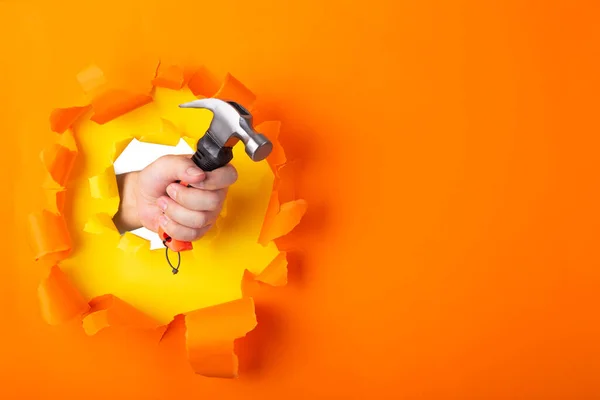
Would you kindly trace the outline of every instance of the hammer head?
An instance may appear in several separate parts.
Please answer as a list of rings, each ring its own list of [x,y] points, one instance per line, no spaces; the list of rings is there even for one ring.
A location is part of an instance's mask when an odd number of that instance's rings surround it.
[[[271,153],[273,146],[271,142],[263,135],[255,131],[252,125],[252,116],[246,109],[236,102],[230,101],[226,101],[214,98],[205,98],[196,100],[182,104],[178,107],[185,108],[203,108],[212,111],[214,115],[207,133],[216,144],[221,147],[233,147],[239,140],[244,143],[246,154],[254,161],[260,161],[264,159]]]

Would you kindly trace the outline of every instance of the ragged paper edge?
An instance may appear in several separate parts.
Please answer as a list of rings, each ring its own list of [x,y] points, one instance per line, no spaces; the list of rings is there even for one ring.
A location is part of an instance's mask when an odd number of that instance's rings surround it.
[[[176,127],[174,123],[167,119],[161,117],[161,128],[156,132],[149,132],[137,138],[141,142],[142,142],[172,146],[176,146],[179,142],[183,136],[181,131]]]
[[[44,197],[46,201],[45,208],[29,215],[29,243],[36,261],[42,260],[56,263],[70,256],[72,243],[63,212],[66,196],[66,187],[71,177],[78,154],[77,146],[71,130],[67,130],[60,136],[56,142],[41,152],[40,158],[46,172],[46,179],[42,186]]]
[[[52,111],[50,118],[50,124],[51,130],[57,133],[61,134],[69,129],[93,107],[90,105],[86,105],[84,106],[77,106],[66,108],[59,108]]]
[[[44,209],[40,212],[30,214],[29,219],[29,242],[36,261],[43,260],[54,262],[58,262],[67,258],[72,249],[72,242],[64,216]]]
[[[77,122],[87,116],[95,123],[104,124],[153,101],[152,92],[138,91],[108,87],[104,74],[97,66],[91,66],[77,76],[84,92],[91,99],[87,105],[54,110],[50,118],[51,130],[63,136],[55,150],[50,150],[44,162],[52,179],[43,188],[50,205],[32,218],[32,230],[43,236],[52,237],[50,251],[43,240],[35,249],[36,259],[57,255],[59,261],[67,257],[71,250],[70,240],[52,232],[69,233],[63,215],[65,190],[72,167],[69,150],[77,152],[73,136],[69,132]],[[187,323],[186,340],[190,363],[197,374],[211,377],[234,378],[238,376],[238,361],[232,343],[254,329],[257,323],[252,298],[244,298],[232,302],[190,312],[184,315]],[[128,318],[136,309],[110,294],[86,303],[57,264],[40,286],[40,303],[45,320],[55,325],[79,316],[86,333],[92,335],[110,327],[123,326],[134,328],[157,328],[156,323],[146,318]],[[289,233],[300,221],[306,210],[306,202],[301,199],[281,201],[277,188],[290,186],[290,182],[281,183],[284,175],[280,173],[288,161],[278,138],[280,122],[264,120],[256,129],[263,132],[274,144],[274,151],[267,160],[274,175],[273,191],[258,242],[264,245]],[[253,110],[257,99],[251,91],[229,73],[221,84],[205,67],[186,67],[158,64],[151,86],[178,90],[187,86],[196,97],[210,97],[236,101],[249,110]],[[287,285],[287,252],[281,251],[270,263],[252,276],[256,281],[275,286]],[[114,172],[107,171],[90,178],[90,189],[94,197],[102,199],[115,197]],[[115,234],[116,228],[112,222],[113,212],[93,215],[83,229],[90,235]],[[138,140],[170,144],[179,138],[190,139],[175,130],[170,121],[164,120],[161,132],[147,134]],[[147,241],[126,231],[116,246],[124,251],[134,253],[149,246]],[[115,143],[110,159],[114,161],[134,137]],[[66,158],[62,169],[52,169],[54,153]],[[211,320],[215,321],[214,329],[206,330],[204,325]],[[227,215],[225,207],[220,216]]]
[[[189,362],[196,374],[217,378],[238,378],[239,361],[234,349],[234,341],[243,337],[257,326],[254,301],[249,296],[241,299],[193,311],[185,314],[186,336],[186,346]],[[213,329],[206,329],[209,325]]]
[[[75,162],[78,156],[78,149],[72,132],[69,130],[62,134],[58,140],[40,153],[40,158],[45,169],[46,173],[46,177],[43,187],[44,189],[57,190],[64,189],[71,176]]]
[[[89,311],[84,314],[82,318],[82,325],[85,333],[91,336],[109,327],[125,327],[140,330],[152,330],[160,328],[163,325],[154,319],[144,314],[134,307],[114,295],[109,294],[94,298],[89,303]]]
[[[97,175],[89,178],[90,191],[92,198],[99,199],[111,199],[119,196],[115,173],[113,167],[109,165],[104,171]]]
[[[111,327],[129,327],[144,330],[160,329],[161,324],[142,313],[134,307],[113,295],[98,296],[87,302],[65,273],[61,269],[57,264],[50,268],[48,276],[41,282],[38,288],[38,298],[42,317],[49,325],[59,325],[80,318],[83,330],[86,334],[92,336],[104,329]]]
[[[38,288],[38,298],[40,305],[40,310],[43,318],[49,325],[56,325],[65,323],[77,317],[80,317],[89,310],[89,306],[78,290],[57,264],[51,267],[48,275],[40,284]]]
[[[241,284],[241,291],[243,295],[252,297],[260,288],[262,285],[266,285],[274,287],[282,287],[288,285],[288,251],[279,250],[271,260],[265,266],[260,269],[252,268],[245,268]],[[269,246],[274,246],[277,250],[277,245],[271,242]]]
[[[118,235],[118,231],[113,221],[113,216],[107,213],[99,213],[93,215],[86,223],[83,230],[87,233],[95,235]]]

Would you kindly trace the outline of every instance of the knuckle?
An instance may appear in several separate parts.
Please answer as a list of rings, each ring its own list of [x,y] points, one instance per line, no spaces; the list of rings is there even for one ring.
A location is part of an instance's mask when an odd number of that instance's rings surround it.
[[[205,195],[205,200],[204,198],[205,205],[208,210],[216,210],[220,205],[221,199],[218,192],[206,192]]]
[[[167,225],[167,232],[168,232],[174,237],[180,237],[183,235],[184,231],[183,227],[177,223],[173,221],[169,221]]]
[[[219,213],[217,212],[209,212],[211,213],[207,213],[206,220],[204,226],[205,227],[209,226],[215,223],[219,216]]]
[[[175,223],[173,221],[177,219],[178,214],[176,208],[177,207],[170,206],[172,207],[168,207],[164,212],[165,216],[169,217],[168,218],[168,220],[167,224],[171,224]]]
[[[190,234],[188,241],[193,241],[198,239],[202,236],[201,231],[200,229],[191,229],[189,232],[189,236]]]
[[[170,154],[166,154],[168,155],[163,155],[156,159],[156,160],[154,163],[157,165],[164,165],[164,164],[172,162],[175,158],[175,156]]]
[[[172,199],[179,204],[184,205],[187,201],[188,195],[187,197],[187,192],[183,186],[178,183],[175,183],[170,185],[167,192]]]
[[[164,226],[164,229],[167,234],[173,238],[178,240],[182,240],[181,237],[181,231],[178,225],[173,222],[174,221],[168,220]]]
[[[196,189],[192,188],[181,188],[180,192],[181,192],[178,199],[178,203],[185,208],[189,210],[196,210],[198,204],[201,200],[203,196],[201,192]]]
[[[180,155],[174,154],[167,154],[161,156],[154,161],[153,164],[160,169],[167,167],[173,168],[174,167],[178,169],[183,168],[187,168],[188,164],[187,160]]]
[[[205,225],[207,221],[206,216],[203,212],[198,212],[194,214],[194,215],[192,223],[193,228],[201,228]]]
[[[191,241],[195,239],[195,231],[194,229],[186,228],[182,226],[178,226],[174,231],[172,235],[172,236],[178,240],[183,241]]]

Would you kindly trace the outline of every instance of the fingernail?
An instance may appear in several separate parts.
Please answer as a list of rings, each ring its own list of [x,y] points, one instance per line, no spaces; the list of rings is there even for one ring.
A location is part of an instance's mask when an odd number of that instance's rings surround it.
[[[159,199],[157,202],[158,207],[163,211],[165,211],[167,207],[167,202],[163,199]]]
[[[204,174],[204,173],[205,172],[200,169],[195,167],[191,167],[186,170],[187,174],[191,176],[198,176]]]
[[[163,216],[160,216],[159,219],[159,224],[163,227],[165,227],[167,225],[168,221],[167,217]]]
[[[173,199],[175,199],[176,195],[176,190],[174,186],[173,185],[169,185],[166,190],[168,195]]]

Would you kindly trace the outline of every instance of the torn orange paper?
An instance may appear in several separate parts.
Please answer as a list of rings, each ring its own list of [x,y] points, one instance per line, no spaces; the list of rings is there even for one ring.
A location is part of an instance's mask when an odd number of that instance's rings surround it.
[[[260,284],[256,279],[256,275],[247,269],[243,273],[241,284],[241,288],[242,296],[247,297],[252,297],[256,295],[261,288]]]
[[[274,173],[275,173],[278,167],[286,163],[286,157],[285,152],[278,140],[281,123],[278,121],[268,121],[262,123],[256,127],[256,131],[266,136],[273,144],[273,148],[271,154],[266,158]]]
[[[78,152],[78,149],[76,141],[72,130],[70,129],[69,129],[60,135],[56,143],[74,152]]]
[[[250,111],[255,104],[256,96],[251,91],[238,80],[230,74],[228,72],[224,82],[217,93],[213,97],[223,100],[228,100],[237,102]]]
[[[190,83],[189,82],[197,72],[197,71],[201,69],[203,67],[193,66],[185,66],[183,67],[184,85],[182,86],[186,86]]]
[[[99,124],[104,124],[135,109],[150,103],[154,100],[150,95],[141,93],[133,93],[129,91],[120,89],[111,89],[101,94],[92,100],[93,113],[91,120]]]
[[[165,340],[169,340],[171,337],[184,338],[185,334],[185,315],[179,314],[174,316],[174,317],[164,328],[164,332],[163,332],[159,341],[162,342]]]
[[[43,210],[42,212],[30,215],[30,239],[34,254],[36,260],[45,259],[50,259],[54,261],[58,261],[67,257],[71,250],[71,241],[66,222],[62,215],[54,214],[47,210]]]
[[[162,87],[175,90],[180,90],[183,86],[185,81],[184,68],[174,65],[165,65],[160,62],[157,72],[156,77],[152,80],[152,84],[157,87]]]
[[[108,167],[107,158],[114,162],[134,137],[141,141],[175,145],[183,135],[193,149],[197,142],[188,123],[176,113],[156,115],[173,120],[163,119],[163,128],[156,128],[155,121],[144,130],[128,129],[127,124],[134,124],[136,119],[160,112],[166,105],[162,98],[182,99],[190,93],[174,93],[186,85],[194,95],[236,101],[250,110],[254,110],[256,98],[252,92],[229,73],[222,84],[204,68],[191,68],[165,63],[153,69],[150,78],[144,78],[139,90],[134,90],[133,83],[139,74],[131,73],[123,78],[124,87],[108,86],[102,71],[94,65],[79,74],[78,79],[91,101],[89,106],[55,110],[50,118],[52,130],[65,132],[58,136],[58,147],[49,149],[42,158],[55,183],[44,187],[49,204],[42,213],[32,216],[31,227],[36,257],[66,259],[71,251],[70,232],[75,244],[88,239],[94,244],[102,242],[102,250],[115,246],[128,254],[123,258],[132,259],[144,269],[147,263],[165,262],[161,254],[150,253],[148,241],[130,232],[119,235],[112,219],[119,199],[114,168]],[[287,254],[279,250],[273,239],[283,236],[297,225],[306,210],[306,202],[296,199],[286,155],[278,140],[280,124],[270,120],[267,112],[262,110],[257,128],[273,142],[274,149],[268,160],[270,168],[262,169],[269,181],[273,179],[272,193],[258,242],[266,247],[256,246],[258,226],[253,226],[252,234],[244,237],[261,258],[254,266],[253,282],[258,290],[264,284],[279,286],[287,284]],[[210,377],[232,378],[238,376],[238,359],[234,351],[234,341],[244,336],[257,325],[252,297],[238,300],[192,311],[174,320],[186,322],[187,351],[190,363],[196,373]],[[57,299],[75,297],[78,293],[69,292],[69,286],[61,284],[59,294],[46,281],[40,291],[46,318],[57,323],[78,314],[87,335],[93,335],[108,327],[159,328],[153,309],[157,305],[141,303],[139,299],[164,302],[160,296],[145,290],[128,299],[129,304],[110,294],[115,286],[104,286],[84,295],[95,298],[88,304],[77,300],[73,309],[63,306],[57,312],[52,302]],[[109,140],[113,143],[100,143],[104,153],[97,159],[103,164],[74,166],[69,157],[77,155],[77,147],[70,128],[82,118],[88,119],[81,127],[81,149],[95,148],[96,140]],[[102,264],[104,256],[86,245],[64,262],[63,268],[88,268],[96,262]],[[68,226],[60,213],[64,207],[66,182],[70,179],[69,190],[75,190],[73,202],[90,201],[77,209]],[[226,202],[215,227],[206,239],[213,240],[226,225]],[[99,126],[152,102],[155,97],[157,103],[106,127]],[[164,328],[171,315],[170,308],[168,312],[156,312]],[[269,192],[261,194],[260,212],[263,213]],[[245,261],[237,258],[230,262],[243,270]],[[79,270],[76,279],[88,279],[87,275]],[[180,307],[186,310],[195,310],[199,305]],[[91,127],[95,135],[86,135],[84,130]],[[106,254],[107,258],[125,256],[121,254]],[[237,291],[224,299],[235,298]],[[191,292],[197,291],[196,285],[191,285]],[[141,312],[130,304],[139,304]],[[103,272],[102,278],[110,282]],[[76,226],[76,231],[67,231]],[[181,310],[174,310],[180,316]],[[88,184],[89,188],[79,186]]]
[[[71,319],[82,315],[89,310],[89,306],[77,289],[73,285],[67,276],[57,265],[52,267],[48,276],[38,287],[38,296],[42,315],[44,319],[48,324],[55,325],[66,322]]]
[[[287,283],[287,268],[288,264],[287,257],[287,253],[282,250],[277,256],[262,272],[255,277],[256,280],[273,286],[285,286]]]
[[[234,351],[234,340],[242,337],[255,328],[257,324],[253,298],[244,298],[238,300],[190,312],[185,317],[187,350],[190,363],[196,373],[207,377],[234,378],[238,377],[238,359]]]
[[[196,70],[187,83],[187,85],[190,90],[194,95],[194,96],[211,97],[219,90],[220,84],[218,80],[204,67],[201,67]]]
[[[94,335],[101,330],[110,327],[129,327],[139,329],[157,329],[160,325],[158,322],[144,314],[132,306],[113,295],[104,295],[91,300],[89,304],[91,308],[88,313],[84,316],[82,321],[84,330],[90,336]]]
[[[91,109],[91,105],[84,106],[65,108],[59,108],[52,111],[50,118],[50,125],[53,132],[60,133],[64,133],[68,129],[82,116]]]
[[[264,246],[274,239],[281,237],[289,233],[301,220],[307,209],[307,202],[302,199],[290,201],[280,205],[277,191],[273,191],[259,238],[259,243]]]
[[[54,144],[47,149],[43,150],[41,156],[43,164],[50,175],[54,183],[56,183],[61,188],[65,186],[69,178],[77,156],[77,152],[59,144]]]
[[[271,114],[270,116],[270,114],[265,107],[265,106],[260,103],[257,102],[253,107],[252,112],[252,117],[254,125],[257,126],[265,122],[270,121]]]
[[[300,167],[298,161],[289,162],[279,167],[275,172],[276,176],[275,189],[278,193],[278,198],[279,204],[285,203],[296,199],[296,192],[294,183]]]
[[[66,190],[62,189],[50,190],[52,189],[48,189],[43,192],[45,193],[47,206],[49,211],[55,214],[61,214],[64,209],[66,198]]]

